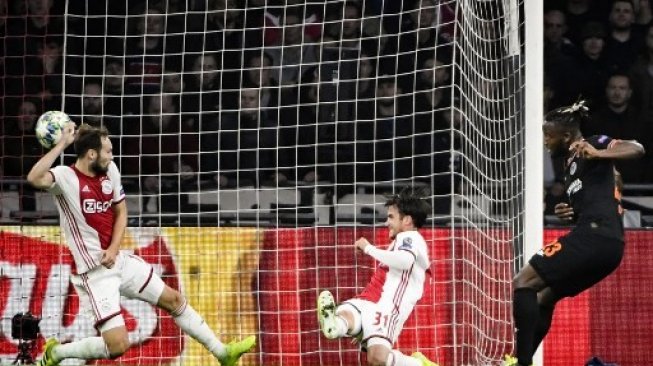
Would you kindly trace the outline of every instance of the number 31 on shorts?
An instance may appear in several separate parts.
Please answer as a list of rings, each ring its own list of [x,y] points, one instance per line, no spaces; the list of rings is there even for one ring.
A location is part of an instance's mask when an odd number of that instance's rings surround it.
[[[372,324],[374,326],[379,326],[379,325],[385,328],[387,327],[389,318],[389,315],[384,315],[380,312],[376,311],[374,316],[374,320]]]

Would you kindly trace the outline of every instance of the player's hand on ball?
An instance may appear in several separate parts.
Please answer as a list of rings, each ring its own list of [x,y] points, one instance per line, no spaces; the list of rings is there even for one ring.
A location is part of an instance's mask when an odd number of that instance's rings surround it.
[[[570,221],[572,220],[574,215],[573,208],[566,203],[559,203],[555,205],[554,211],[557,217],[561,219],[566,221]]]
[[[76,125],[74,122],[70,122],[66,124],[66,125],[63,129],[60,142],[58,143],[64,144],[65,148],[66,147],[70,145],[74,142],[76,135]]]
[[[364,252],[366,246],[371,245],[367,239],[363,237],[362,237],[357,240],[356,240],[355,244],[356,248],[362,252]]]

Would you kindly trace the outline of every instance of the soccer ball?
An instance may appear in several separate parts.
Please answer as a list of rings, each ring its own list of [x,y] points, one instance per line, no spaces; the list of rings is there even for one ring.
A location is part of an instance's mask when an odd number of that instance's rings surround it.
[[[47,111],[39,117],[36,126],[36,136],[40,144],[45,148],[50,149],[58,143],[62,135],[63,129],[67,123],[72,122],[66,113],[59,111]]]

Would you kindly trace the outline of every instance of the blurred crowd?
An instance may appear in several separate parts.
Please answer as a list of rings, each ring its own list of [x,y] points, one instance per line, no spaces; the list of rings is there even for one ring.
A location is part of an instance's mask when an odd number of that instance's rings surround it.
[[[649,0],[558,0],[545,2],[544,23],[545,111],[573,103],[580,98],[588,101],[591,119],[580,128],[584,136],[605,135],[621,139],[636,139],[645,146],[647,153],[644,158],[634,161],[620,162],[617,167],[621,173],[625,184],[653,184],[653,12]],[[562,178],[563,163],[554,160],[555,179],[547,193],[547,211],[552,214],[554,202],[559,202],[564,193]]]
[[[383,1],[379,0],[152,0],[146,1],[0,0],[0,115],[2,119],[1,166],[3,179],[23,177],[43,151],[33,135],[36,120],[43,111],[64,109],[75,121],[106,126],[113,136],[115,158],[130,189],[144,194],[177,193],[205,188],[251,186],[292,186],[319,183],[333,184],[339,196],[354,190],[354,182],[422,181],[436,194],[447,194],[459,187],[459,155],[450,153],[460,145],[458,104],[460,96],[457,90],[460,74],[451,69],[455,33],[455,1],[434,0]],[[558,0],[545,3],[545,111],[587,98],[593,121],[582,129],[585,135],[606,134],[622,139],[636,138],[647,147],[647,158],[619,166],[625,183],[652,183],[653,35],[651,4],[646,0]],[[560,200],[562,163],[553,161],[553,177],[547,189],[547,203]],[[500,22],[494,22],[487,34],[494,34],[494,49],[481,46],[478,51],[493,59],[501,49]],[[180,200],[169,200],[174,204],[161,210],[178,211]],[[488,97],[498,91],[489,88]]]
[[[383,1],[224,0],[208,1],[68,1],[46,0],[0,1],[3,62],[2,68],[3,168],[4,177],[23,177],[42,151],[32,134],[36,120],[43,111],[63,108],[76,122],[107,126],[113,137],[115,159],[127,181],[133,177],[143,193],[179,192],[204,186],[223,187],[305,184],[320,181],[336,183],[343,191],[351,190],[353,181],[384,182],[404,179],[423,180],[445,193],[450,190],[451,109],[451,45],[453,8],[436,0],[418,0],[386,5]]]

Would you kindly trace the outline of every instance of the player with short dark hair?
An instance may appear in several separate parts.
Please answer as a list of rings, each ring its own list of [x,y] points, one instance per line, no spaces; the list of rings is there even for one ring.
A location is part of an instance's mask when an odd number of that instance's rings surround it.
[[[615,270],[620,264],[624,250],[624,232],[619,201],[615,194],[615,172],[613,160],[637,158],[644,154],[644,148],[638,142],[621,140],[602,135],[597,135],[585,138],[581,135],[580,126],[588,117],[588,107],[581,101],[571,106],[556,109],[546,114],[543,128],[545,145],[553,156],[565,156],[564,182],[575,227],[567,234],[548,244],[535,254],[513,280],[513,313],[516,330],[516,348],[515,357],[507,356],[503,365],[531,366],[533,354],[549,330],[555,305],[561,298],[574,296],[596,284]]]
[[[418,351],[409,357],[392,348],[398,338],[404,323],[412,312],[416,303],[422,296],[425,278],[430,266],[426,242],[417,229],[423,226],[430,211],[430,206],[421,193],[408,188],[388,198],[385,205],[388,209],[386,224],[392,244],[385,250],[376,247],[363,238],[358,239],[354,244],[356,249],[376,259],[379,263],[374,274],[366,288],[356,298],[348,300],[336,307],[335,301],[330,291],[323,291],[318,298],[318,319],[322,333],[329,339],[351,336],[358,339],[367,352],[367,365],[426,366],[437,366]]]
[[[32,167],[26,179],[36,188],[45,189],[53,194],[61,217],[60,224],[75,263],[76,273],[71,280],[79,296],[81,305],[95,321],[95,327],[102,336],[90,337],[62,345],[55,339],[48,340],[38,366],[55,366],[67,358],[87,359],[112,359],[121,356],[130,346],[127,329],[120,309],[120,297],[139,299],[167,311],[182,330],[200,343],[219,360],[222,366],[234,366],[242,354],[253,348],[256,340],[255,335],[227,345],[221,343],[203,319],[190,305],[182,294],[165,284],[153,270],[152,266],[137,256],[119,250],[127,225],[127,211],[120,173],[113,160],[112,145],[106,129],[82,125],[76,132],[74,123],[70,122],[64,127],[60,141]],[[51,166],[69,145],[74,144],[77,155],[77,161],[71,166]]]

